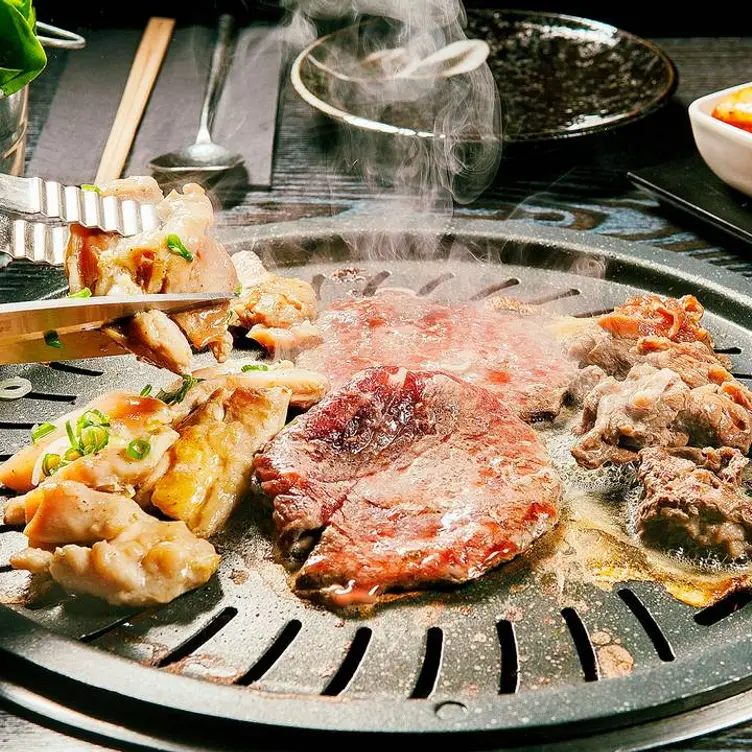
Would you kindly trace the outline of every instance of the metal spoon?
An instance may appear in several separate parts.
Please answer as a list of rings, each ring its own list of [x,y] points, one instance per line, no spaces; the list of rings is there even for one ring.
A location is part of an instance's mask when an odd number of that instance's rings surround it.
[[[149,167],[152,171],[164,173],[202,173],[215,173],[232,169],[243,162],[243,156],[213,142],[211,138],[211,131],[216,109],[232,56],[232,47],[234,24],[232,16],[224,13],[218,20],[217,42],[213,54],[206,92],[202,108],[199,127],[195,143],[178,151],[167,153],[150,160]]]

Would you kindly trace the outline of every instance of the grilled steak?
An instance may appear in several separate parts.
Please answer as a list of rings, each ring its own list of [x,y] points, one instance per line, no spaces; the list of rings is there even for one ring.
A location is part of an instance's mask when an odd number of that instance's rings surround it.
[[[463,583],[520,554],[556,522],[561,483],[534,431],[519,420],[500,397],[445,373],[414,371],[392,366],[367,369],[327,397],[276,437],[256,460],[256,471],[265,492],[272,497],[280,552],[289,559],[300,559],[314,547],[298,574],[295,587],[303,594],[315,595],[337,605],[373,602],[386,591],[422,588],[441,583]]]
[[[296,362],[301,367],[326,373],[335,389],[343,385],[356,373],[366,368],[383,365],[445,371],[501,395],[524,420],[553,417],[559,412],[570,381],[576,372],[576,366],[567,357],[562,344],[546,326],[546,317],[505,307],[497,311],[473,305],[451,307],[437,304],[411,294],[389,291],[373,297],[347,300],[336,304],[322,314],[317,323],[324,336],[324,343],[301,354]]]
[[[752,499],[741,489],[741,475],[748,461],[738,450],[725,447],[720,449],[673,449],[651,448],[640,451],[639,477],[644,486],[644,498],[637,511],[637,531],[646,542],[671,549],[681,549],[693,554],[711,552],[722,557],[733,559],[752,555]]]

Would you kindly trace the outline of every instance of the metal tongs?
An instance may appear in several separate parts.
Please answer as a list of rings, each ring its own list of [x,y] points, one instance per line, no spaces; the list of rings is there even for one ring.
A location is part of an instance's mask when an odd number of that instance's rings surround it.
[[[18,259],[26,259],[33,262],[59,265],[63,263],[69,235],[69,225],[76,223],[88,228],[97,228],[127,236],[154,229],[160,225],[155,205],[120,199],[114,196],[103,196],[95,189],[87,190],[88,187],[65,186],[53,181],[0,174],[0,251]]]
[[[230,293],[184,293],[134,296],[103,296],[83,298],[70,298],[0,304],[0,364],[73,360],[123,354],[128,352],[100,329],[105,326],[118,323],[138,313],[155,309],[172,314],[220,304],[234,296]]]

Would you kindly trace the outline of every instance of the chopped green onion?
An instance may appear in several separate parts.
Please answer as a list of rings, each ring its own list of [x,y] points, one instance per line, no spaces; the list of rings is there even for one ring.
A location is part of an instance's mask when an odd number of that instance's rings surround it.
[[[143,460],[149,453],[151,448],[149,441],[142,439],[133,439],[128,445],[126,449],[126,455],[132,459],[137,460]]]
[[[147,384],[140,392],[140,396],[149,396],[153,388],[151,384]]]
[[[76,448],[68,448],[64,454],[64,462],[68,463],[80,458],[82,455],[80,451]]]
[[[102,192],[100,188],[95,185],[91,184],[81,184],[80,189],[86,191],[90,191],[95,192],[101,194]]]
[[[242,282],[239,282],[236,287],[234,292],[236,296],[240,296],[243,290],[243,286]]]
[[[169,250],[173,253],[182,257],[189,262],[193,262],[193,255],[185,246],[177,234],[171,234],[167,236],[166,243]]]
[[[52,330],[45,333],[44,338],[46,345],[54,348],[61,349],[63,346],[59,339],[57,331]]]
[[[82,430],[80,436],[80,450],[84,455],[93,454],[104,448],[109,443],[109,432],[101,425],[87,427]]]
[[[45,454],[42,461],[42,473],[47,477],[53,474],[61,465],[63,462],[59,454]]]
[[[92,296],[92,291],[87,287],[85,287],[80,290],[74,293],[69,293],[67,297],[73,299],[81,299],[88,298]]]
[[[108,416],[97,409],[92,409],[87,411],[78,419],[77,428],[79,433],[85,428],[91,426],[110,426],[110,420]]]
[[[66,421],[65,426],[69,441],[72,448],[77,449],[79,448],[79,443],[72,426],[70,421]]]
[[[57,427],[53,423],[45,422],[34,426],[31,431],[31,437],[33,442],[36,442],[45,436],[55,431]]]
[[[190,375],[183,375],[183,383],[175,390],[171,392],[163,390],[162,389],[157,393],[156,398],[164,402],[169,405],[180,403],[185,397],[189,389],[204,380],[195,378]]]
[[[263,364],[248,364],[241,367],[241,372],[258,371],[268,371],[270,366]]]

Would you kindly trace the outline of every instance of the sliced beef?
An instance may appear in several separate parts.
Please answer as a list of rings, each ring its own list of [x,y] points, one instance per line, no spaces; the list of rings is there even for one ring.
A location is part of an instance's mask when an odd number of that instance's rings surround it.
[[[598,366],[590,365],[579,370],[570,384],[568,389],[567,396],[569,402],[574,405],[582,406],[588,394],[599,384],[608,378],[606,372]]]
[[[749,391],[735,382],[728,382],[720,385],[710,384],[691,390],[689,402],[681,417],[682,422],[690,434],[692,443],[698,446],[726,446],[736,448],[745,453],[749,452],[752,441],[752,415],[748,399]]]
[[[679,414],[688,406],[690,391],[677,374],[667,368],[659,370],[645,363],[634,367],[623,382],[610,377],[600,382],[585,398],[581,424],[578,432],[584,434],[571,451],[579,465],[588,468],[596,468],[607,462],[622,464],[636,459],[638,450],[647,446],[684,446],[688,440],[688,434],[677,420]]]
[[[440,583],[460,583],[477,578],[490,569],[519,555],[556,522],[562,485],[534,431],[518,419],[502,398],[443,372],[412,371],[394,366],[366,369],[284,429],[256,460],[256,471],[265,493],[272,497],[279,549],[288,561],[300,559],[313,548],[295,579],[298,591],[340,606],[373,602],[386,591],[423,588]]]
[[[709,384],[719,384],[735,380],[717,355],[701,342],[676,342],[664,337],[643,337],[638,340],[632,351],[637,362],[646,362],[657,368],[669,368],[679,374],[684,382],[692,389]]]
[[[680,549],[692,555],[714,554],[723,558],[736,559],[752,555],[752,500],[741,488],[741,475],[749,461],[737,450],[726,447],[719,449],[667,449],[655,447],[641,450],[638,475],[644,487],[644,497],[637,511],[637,530],[642,539],[648,543],[670,549]]]
[[[317,323],[325,336],[322,344],[301,354],[296,361],[299,366],[327,374],[334,389],[342,386],[356,373],[366,368],[382,365],[445,371],[500,395],[526,420],[554,417],[560,411],[569,383],[576,372],[576,366],[567,356],[563,344],[547,326],[552,319],[529,312],[522,315],[519,310],[487,310],[479,305],[445,306],[414,295],[393,290],[373,297],[344,300],[334,305],[321,315]]]

